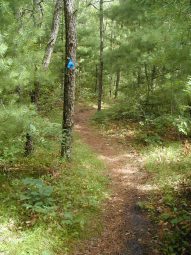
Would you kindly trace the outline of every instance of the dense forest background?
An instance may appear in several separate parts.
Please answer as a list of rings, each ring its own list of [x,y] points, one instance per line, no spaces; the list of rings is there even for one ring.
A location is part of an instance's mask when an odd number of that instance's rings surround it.
[[[77,51],[74,60],[75,70],[69,71],[69,75],[75,75],[75,97],[64,98],[70,104],[91,106],[98,110],[91,120],[104,133],[121,135],[124,144],[127,138],[145,159],[145,168],[156,176],[153,182],[161,187],[159,192],[147,202],[140,204],[141,209],[148,211],[154,221],[159,224],[165,234],[161,238],[164,243],[162,254],[186,255],[191,253],[190,238],[191,233],[190,222],[190,186],[191,148],[190,144],[191,128],[191,2],[187,0],[121,0],[105,1],[75,0],[72,17],[76,19],[77,39]],[[66,15],[63,0],[40,0],[0,0],[0,165],[1,169],[0,180],[2,191],[0,195],[2,201],[0,218],[6,226],[10,224],[10,218],[23,229],[31,228],[23,245],[18,244],[16,249],[12,241],[2,245],[2,250],[8,250],[9,254],[26,254],[28,249],[33,254],[57,254],[61,250],[68,254],[71,248],[68,243],[81,238],[86,223],[100,206],[101,201],[106,197],[108,180],[102,175],[103,165],[79,139],[77,134],[72,135],[73,119],[72,113],[70,130],[64,133],[63,117],[67,108],[63,106],[64,90],[66,95],[66,77],[64,81],[68,57],[65,46],[66,42]],[[47,230],[50,236],[58,230],[55,239],[44,249],[44,239],[38,239],[45,230],[47,222],[51,222],[51,229]],[[69,161],[59,158],[64,141],[72,143],[72,136],[74,141],[73,151],[69,153]],[[17,239],[7,227],[5,235]],[[64,233],[58,222],[64,217],[61,223],[65,228]],[[63,140],[63,134],[71,138]],[[65,240],[65,251],[61,239]],[[54,179],[58,172],[59,181]],[[34,244],[38,246],[39,251],[34,249]],[[82,207],[88,201],[89,205]],[[75,215],[74,210],[80,210]],[[99,169],[93,173],[92,169]],[[27,192],[26,187],[31,187]],[[85,181],[80,183],[81,178]]]

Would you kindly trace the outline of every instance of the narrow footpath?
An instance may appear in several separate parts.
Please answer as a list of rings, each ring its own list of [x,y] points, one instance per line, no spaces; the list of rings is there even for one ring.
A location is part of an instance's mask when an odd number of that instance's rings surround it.
[[[138,202],[144,200],[148,192],[152,192],[147,184],[146,184],[149,177],[142,167],[143,163],[140,157],[132,147],[123,145],[118,142],[117,139],[101,135],[98,130],[97,130],[90,125],[91,116],[95,113],[95,110],[87,107],[79,107],[76,111],[75,117],[76,121],[75,129],[85,143],[97,154],[100,159],[104,161],[107,169],[106,173],[109,177],[111,181],[111,185],[112,195],[103,206],[103,231],[101,236],[93,238],[84,242],[83,244],[76,248],[75,255],[161,255],[155,248],[155,243],[152,238],[155,234],[154,226],[149,221],[146,215],[141,211],[137,205]]]

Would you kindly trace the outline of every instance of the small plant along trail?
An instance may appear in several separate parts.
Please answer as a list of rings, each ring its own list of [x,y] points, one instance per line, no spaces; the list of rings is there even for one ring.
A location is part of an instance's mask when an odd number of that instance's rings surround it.
[[[142,162],[139,156],[133,148],[122,145],[116,139],[108,137],[102,136],[99,132],[89,125],[89,121],[95,110],[79,107],[76,112],[76,124],[75,129],[79,134],[83,141],[91,147],[105,163],[107,170],[106,172],[111,180],[111,187],[112,193],[110,197],[103,206],[103,230],[101,235],[85,242],[77,248],[74,254],[77,255],[105,255],[109,254],[114,255],[152,255],[159,254],[155,248],[153,240],[154,228],[147,218],[136,204],[140,201],[147,195],[148,189],[146,182],[148,178],[148,174],[142,169]]]

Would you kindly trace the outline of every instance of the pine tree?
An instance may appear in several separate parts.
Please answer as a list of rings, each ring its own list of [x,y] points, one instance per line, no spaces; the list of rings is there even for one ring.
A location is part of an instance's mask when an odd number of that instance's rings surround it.
[[[71,149],[72,145],[72,135],[74,122],[73,117],[74,113],[75,91],[75,74],[76,52],[76,47],[77,43],[76,32],[76,20],[74,6],[74,0],[67,0],[64,2],[65,24],[65,34],[66,38],[65,53],[66,54],[65,59],[65,66],[64,89],[64,99],[63,112],[62,139],[61,152],[61,156],[70,159],[72,155]],[[69,66],[70,63],[74,65]]]
[[[103,58],[104,42],[103,34],[104,24],[103,7],[103,0],[100,0],[100,7],[99,11],[100,21],[100,45],[99,68],[99,78],[98,95],[98,111],[101,111],[102,107],[102,103],[103,89]]]

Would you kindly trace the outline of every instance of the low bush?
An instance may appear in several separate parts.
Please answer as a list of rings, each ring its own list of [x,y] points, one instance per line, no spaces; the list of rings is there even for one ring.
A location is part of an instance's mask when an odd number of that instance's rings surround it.
[[[154,174],[153,183],[158,189],[150,198],[145,207],[150,213],[154,220],[159,226],[160,230],[161,252],[165,255],[187,255],[191,254],[191,245],[190,241],[191,235],[191,178],[190,174],[191,160],[189,148],[188,144],[183,145],[177,142],[177,143],[164,144],[161,146],[152,145],[145,149],[144,156],[146,169]]]
[[[28,178],[26,178],[22,180],[23,188],[19,195],[19,200],[20,200],[23,207],[32,212],[40,213],[44,213],[46,214],[52,211],[55,207],[54,201],[52,196],[53,190],[53,188],[49,185],[45,184],[42,179]]]
[[[28,133],[33,137],[34,147],[41,146],[46,146],[52,136],[54,138],[59,138],[61,128],[59,124],[50,122],[48,118],[42,118],[39,116],[37,114],[34,107],[25,107],[25,106],[14,108],[10,105],[11,106],[1,107],[0,116],[0,120],[1,124],[0,129],[0,164],[4,164],[6,162],[14,162],[20,158],[24,154],[24,150],[26,138],[26,134]]]

